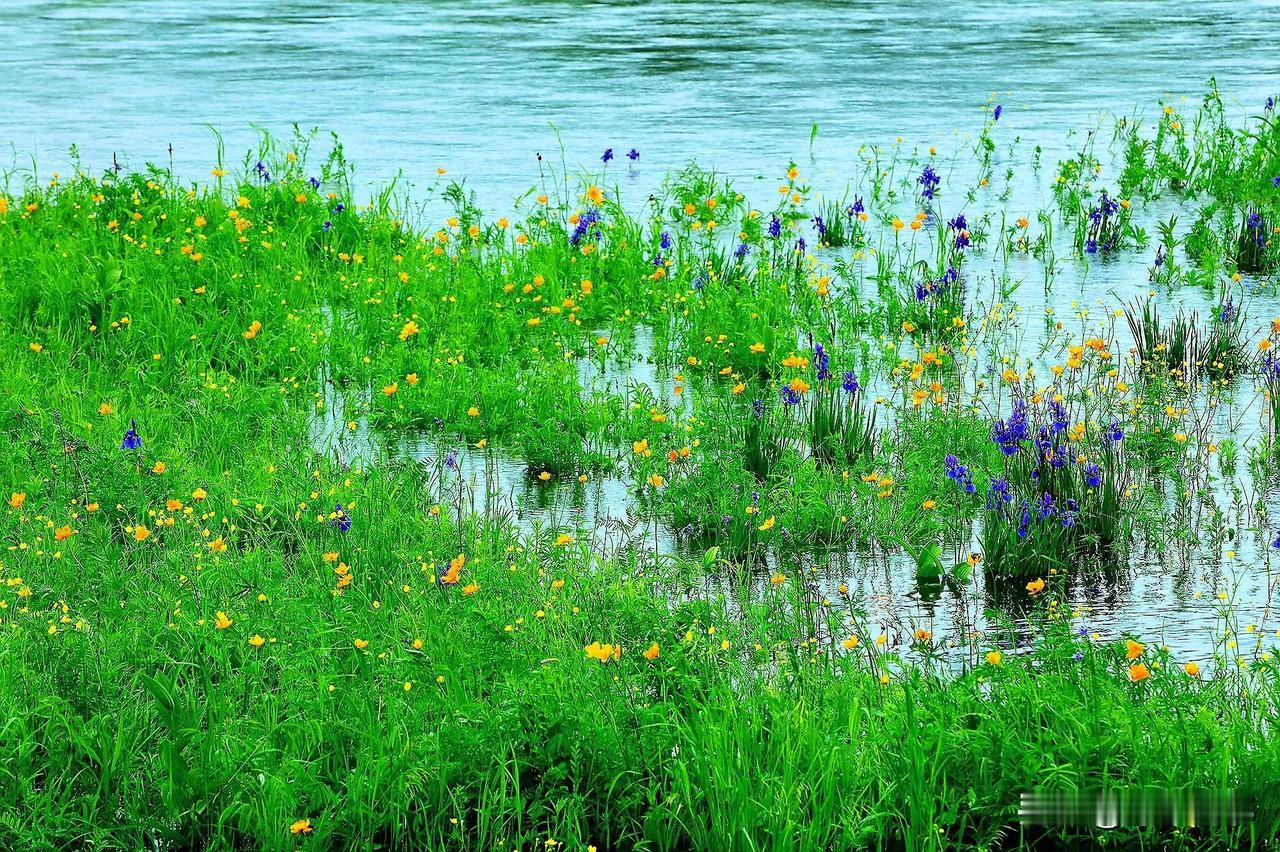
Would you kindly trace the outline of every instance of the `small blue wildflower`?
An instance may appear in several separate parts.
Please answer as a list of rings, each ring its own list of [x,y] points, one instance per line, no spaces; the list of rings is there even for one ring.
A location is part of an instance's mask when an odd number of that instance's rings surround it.
[[[921,186],[921,196],[926,199],[931,200],[935,197],[937,191],[940,185],[941,180],[935,171],[932,166],[926,165],[916,182]]]
[[[135,450],[141,448],[142,442],[137,432],[136,425],[136,420],[131,420],[131,425],[124,435],[121,445],[121,450]]]
[[[638,160],[640,155],[637,149],[633,148],[628,152],[627,157],[633,162]]]
[[[614,157],[613,153],[613,149],[611,147],[606,149],[601,157],[602,162],[606,164],[611,161]]]
[[[821,343],[814,343],[814,364],[816,372],[816,379],[821,382],[830,378],[831,374],[829,367],[829,357]]]

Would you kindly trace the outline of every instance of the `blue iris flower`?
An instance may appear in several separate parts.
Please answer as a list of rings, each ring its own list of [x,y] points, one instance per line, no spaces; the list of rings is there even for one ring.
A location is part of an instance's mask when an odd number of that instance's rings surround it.
[[[136,424],[136,420],[132,420],[131,425],[124,435],[121,445],[121,450],[135,450],[141,448],[142,442],[137,432]]]

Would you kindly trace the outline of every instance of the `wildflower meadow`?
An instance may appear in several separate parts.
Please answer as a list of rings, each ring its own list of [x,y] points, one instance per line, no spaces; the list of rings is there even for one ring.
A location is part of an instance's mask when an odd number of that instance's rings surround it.
[[[1233,113],[1212,80],[1198,102],[1170,100],[1060,131],[1075,153],[1055,162],[1009,126],[1019,108],[996,99],[973,105],[966,143],[862,145],[852,171],[817,177],[802,160],[757,164],[764,178],[748,185],[694,162],[665,172],[654,192],[629,193],[627,176],[646,156],[625,137],[583,166],[530,165],[527,192],[493,210],[444,166],[414,190],[359,182],[338,138],[297,130],[228,156],[211,140],[204,172],[115,165],[7,171],[0,195],[0,847],[17,849],[958,850],[1113,848],[1190,850],[1263,848],[1280,834],[1280,625],[1272,606],[1280,578],[1280,125],[1273,99]],[[1074,822],[1026,817],[1024,793],[1230,791],[1241,812]]]

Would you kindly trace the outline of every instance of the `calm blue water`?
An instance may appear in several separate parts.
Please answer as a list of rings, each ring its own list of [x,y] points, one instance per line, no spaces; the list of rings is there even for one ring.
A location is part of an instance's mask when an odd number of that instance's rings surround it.
[[[1104,110],[1154,112],[1162,95],[1200,97],[1211,74],[1228,94],[1253,108],[1278,85],[1280,61],[1266,26],[1280,19],[1277,2],[1076,2],[939,4],[932,2],[801,3],[687,2],[452,2],[257,0],[209,5],[181,0],[5,0],[0,75],[0,164],[27,168],[34,153],[43,172],[69,168],[68,147],[78,145],[86,166],[99,171],[116,152],[129,165],[172,162],[183,176],[206,176],[215,150],[210,127],[218,128],[235,158],[254,143],[255,125],[285,133],[292,123],[339,133],[362,178],[379,183],[402,171],[410,180],[426,183],[440,166],[467,180],[487,204],[499,207],[535,182],[538,152],[558,160],[561,140],[569,167],[596,166],[604,148],[640,150],[637,193],[690,157],[744,180],[782,172],[788,159],[808,161],[811,126],[820,125],[812,154],[834,180],[852,163],[858,145],[895,140],[941,147],[977,129],[988,97],[998,92],[1010,130],[1054,150],[1065,144],[1064,132]]]

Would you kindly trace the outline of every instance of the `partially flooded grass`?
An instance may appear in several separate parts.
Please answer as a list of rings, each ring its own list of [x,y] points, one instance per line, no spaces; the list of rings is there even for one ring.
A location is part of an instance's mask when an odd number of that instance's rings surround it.
[[[0,814],[14,845],[120,848],[978,848],[1098,841],[1090,830],[1021,826],[1018,794],[1036,788],[1234,788],[1254,801],[1256,820],[1233,827],[1112,829],[1108,845],[1244,849],[1278,833],[1274,581],[1280,318],[1273,277],[1280,265],[1280,135],[1271,106],[1233,127],[1213,88],[1194,115],[1166,107],[1151,127],[1124,118],[1046,178],[1002,132],[994,104],[971,150],[863,149],[865,168],[827,198],[789,163],[767,205],[692,164],[641,205],[620,198],[608,166],[579,178],[550,173],[505,216],[489,216],[442,171],[426,214],[392,190],[359,202],[340,151],[308,161],[309,137],[263,141],[260,154],[193,184],[164,172],[10,176],[0,203],[0,428],[4,428],[0,638]],[[1161,636],[1132,590],[1152,576],[1173,586]],[[1025,205],[1020,187],[1046,180],[1049,206]],[[1102,294],[1089,282],[1117,268],[1127,277]]]

